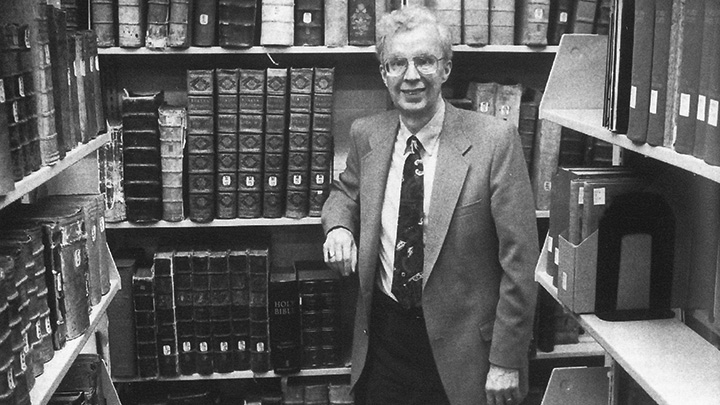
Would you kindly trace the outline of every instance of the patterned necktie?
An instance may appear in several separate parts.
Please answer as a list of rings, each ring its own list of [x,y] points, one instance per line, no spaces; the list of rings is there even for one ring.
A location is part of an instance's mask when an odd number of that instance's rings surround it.
[[[424,188],[423,181],[424,169],[421,155],[422,145],[414,135],[408,139],[408,146],[410,153],[404,162],[403,175],[399,205],[398,222],[392,288],[392,292],[403,307],[407,309],[421,306],[422,276],[424,258],[423,247],[423,200]]]

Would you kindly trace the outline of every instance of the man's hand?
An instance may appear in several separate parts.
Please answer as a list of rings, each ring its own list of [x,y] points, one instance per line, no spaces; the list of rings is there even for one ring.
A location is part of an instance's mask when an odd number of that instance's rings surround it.
[[[354,272],[357,264],[357,248],[352,233],[346,228],[339,227],[331,230],[327,235],[323,248],[324,259],[330,268],[336,270],[343,276],[347,276]]]
[[[487,378],[485,390],[486,388],[487,405],[519,405],[522,399],[520,390],[519,377],[519,370],[515,369],[510,369],[501,367],[491,364]]]

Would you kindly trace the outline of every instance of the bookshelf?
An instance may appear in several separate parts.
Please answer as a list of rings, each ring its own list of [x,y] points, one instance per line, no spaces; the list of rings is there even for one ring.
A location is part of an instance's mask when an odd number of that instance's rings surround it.
[[[716,403],[720,395],[720,385],[713,382],[720,381],[720,351],[678,317],[672,319],[620,322],[606,322],[591,314],[575,314],[580,323],[597,341],[613,360],[623,368],[658,404],[685,404],[688,400],[700,404]],[[672,186],[682,188],[672,191],[682,193],[700,187],[716,186],[720,181],[720,167],[712,166],[694,157],[677,153],[669,148],[635,144],[622,134],[615,134],[602,127],[603,88],[605,80],[606,37],[590,35],[566,35],[561,42],[548,82],[547,90],[540,106],[540,117],[547,119],[663,163],[686,172],[680,175],[699,176],[710,181],[699,185],[671,182]],[[543,247],[535,272],[535,280],[559,302],[557,289],[546,272],[547,250]],[[714,273],[715,269],[681,269],[673,284],[673,290],[688,290],[693,286],[676,281],[683,277],[702,279],[705,275]],[[672,291],[681,298],[675,301],[683,312],[692,294],[686,291]],[[680,213],[687,222],[702,221],[695,210]]]

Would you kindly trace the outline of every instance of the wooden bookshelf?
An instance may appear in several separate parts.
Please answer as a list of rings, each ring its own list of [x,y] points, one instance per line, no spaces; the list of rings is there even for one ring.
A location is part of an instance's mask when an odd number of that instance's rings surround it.
[[[297,373],[285,374],[280,374],[270,371],[263,373],[256,373],[250,370],[240,371],[235,371],[227,373],[215,373],[207,375],[194,374],[190,375],[182,375],[175,377],[152,377],[148,378],[132,377],[127,378],[123,377],[113,377],[114,383],[127,383],[151,381],[185,381],[208,380],[248,379],[288,378],[299,377],[312,377],[335,376],[350,375],[350,365],[342,367],[309,369],[304,369]]]
[[[306,217],[301,219],[283,218],[260,218],[244,219],[240,218],[236,219],[216,219],[207,223],[199,223],[191,221],[187,219],[177,222],[160,221],[152,223],[133,223],[126,221],[115,223],[106,223],[107,229],[133,229],[144,228],[161,229],[184,228],[212,228],[235,227],[257,227],[290,226],[315,225],[320,225],[322,220],[318,217]]]
[[[25,195],[45,183],[102,146],[109,141],[109,133],[104,133],[91,140],[87,143],[79,145],[75,148],[66,154],[66,156],[52,165],[43,167],[15,183],[15,189],[9,193],[0,197],[0,210],[12,203],[20,199]]]
[[[111,47],[98,49],[99,55],[131,56],[136,55],[194,55],[201,54],[212,55],[235,54],[359,54],[375,55],[375,46],[345,46],[341,47],[309,46],[278,47],[258,46],[247,48],[225,48],[217,46],[199,47],[152,49],[144,47],[134,48]],[[558,46],[531,47],[522,45],[489,45],[483,46],[453,45],[453,51],[459,53],[556,53]]]
[[[54,357],[48,362],[44,364],[44,372],[37,378],[34,386],[30,393],[31,402],[33,405],[42,404],[46,404],[50,399],[76,358],[92,335],[94,334],[106,312],[109,305],[120,288],[120,282],[119,275],[113,261],[110,267],[110,290],[105,294],[97,305],[91,307],[90,320],[90,324],[85,333],[81,336],[67,342],[64,348],[54,353]]]

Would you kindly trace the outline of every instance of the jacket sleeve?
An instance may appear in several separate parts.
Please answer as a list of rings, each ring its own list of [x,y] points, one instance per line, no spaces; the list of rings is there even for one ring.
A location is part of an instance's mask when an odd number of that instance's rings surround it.
[[[532,192],[527,169],[517,131],[514,126],[508,126],[505,134],[498,140],[493,156],[491,180],[491,209],[499,241],[498,257],[502,270],[498,302],[490,354],[490,362],[501,367],[518,368],[526,364],[528,346],[531,339],[536,300],[537,286],[534,280],[534,272],[539,252],[537,226]]]

